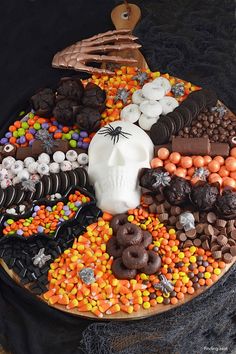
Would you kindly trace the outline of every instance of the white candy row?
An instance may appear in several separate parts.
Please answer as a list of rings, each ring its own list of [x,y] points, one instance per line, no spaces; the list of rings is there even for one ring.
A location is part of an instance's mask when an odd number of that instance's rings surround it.
[[[52,157],[53,161],[50,160],[50,155],[45,153],[41,153],[36,161],[33,157],[27,157],[24,161],[18,160],[11,156],[5,157],[0,165],[0,185],[2,189],[4,189],[11,185],[15,185],[25,180],[31,179],[35,180],[39,180],[43,175],[47,175],[51,173],[58,173],[61,171],[70,171],[82,166],[85,167],[88,163],[88,155],[85,153],[76,154],[78,153],[74,150],[70,150],[65,154],[60,151],[55,152]]]
[[[166,78],[160,77],[148,83],[143,86],[142,89],[135,91],[132,96],[132,103],[123,108],[120,115],[121,120],[126,121],[133,123],[138,122],[140,127],[148,132],[150,130],[152,125],[157,122],[161,114],[165,115],[173,111],[179,105],[178,101],[174,98],[169,96],[164,96],[171,91],[171,84]]]

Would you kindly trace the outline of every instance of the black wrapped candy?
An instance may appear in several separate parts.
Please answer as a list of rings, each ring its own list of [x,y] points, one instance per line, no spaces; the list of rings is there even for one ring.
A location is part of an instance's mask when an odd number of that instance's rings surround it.
[[[77,102],[71,99],[64,99],[59,101],[58,101],[53,111],[53,114],[59,123],[64,125],[71,126],[75,123],[75,115],[78,110],[78,106]]]
[[[59,85],[57,89],[57,98],[60,99],[69,98],[74,100],[80,103],[83,96],[84,91],[84,87],[79,77],[66,77],[61,79]]]
[[[93,132],[99,129],[101,116],[98,110],[95,109],[90,107],[80,107],[80,108],[76,116],[76,122],[79,128],[88,132]]]
[[[145,188],[149,190],[154,192],[158,192],[160,191],[162,187],[167,187],[170,183],[171,177],[170,177],[168,172],[162,167],[157,167],[159,168],[149,169],[144,169],[140,179],[140,185]]]
[[[40,116],[41,117],[48,117],[51,115],[55,102],[55,95],[52,89],[48,88],[45,88],[36,93],[35,95],[31,97],[31,105],[36,114]]]
[[[236,192],[235,192],[230,189],[225,189],[222,194],[218,196],[216,203],[217,210],[221,218],[230,219],[235,219],[236,217]]]
[[[93,83],[88,83],[86,87],[85,86],[84,95],[82,101],[83,105],[86,106],[97,109],[100,113],[105,110],[105,106],[106,94],[104,90],[103,90],[97,85]]]
[[[191,192],[191,185],[189,181],[181,177],[175,176],[173,176],[170,182],[169,186],[165,187],[163,192],[165,197],[170,204],[175,205],[180,205],[185,203],[189,201],[189,197]]]
[[[212,209],[215,205],[217,199],[219,195],[219,185],[218,183],[214,184],[210,184],[206,182],[202,181],[197,182],[192,188],[191,196],[191,200],[194,206],[200,211],[207,211]]]

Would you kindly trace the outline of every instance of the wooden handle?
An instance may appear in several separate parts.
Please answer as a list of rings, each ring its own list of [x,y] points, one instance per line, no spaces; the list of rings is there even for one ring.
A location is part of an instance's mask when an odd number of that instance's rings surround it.
[[[128,9],[125,4],[121,4],[116,7],[112,10],[111,17],[112,21],[114,25],[117,30],[122,29],[130,29],[132,32],[139,21],[141,17],[141,11],[139,7],[137,5],[133,4],[128,4]]]

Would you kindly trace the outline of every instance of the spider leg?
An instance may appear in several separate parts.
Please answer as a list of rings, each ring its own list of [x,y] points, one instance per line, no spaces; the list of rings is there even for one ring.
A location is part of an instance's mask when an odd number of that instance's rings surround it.
[[[121,135],[127,139],[129,138],[125,136],[123,132],[120,132],[120,136]],[[127,132],[126,134],[128,134]]]

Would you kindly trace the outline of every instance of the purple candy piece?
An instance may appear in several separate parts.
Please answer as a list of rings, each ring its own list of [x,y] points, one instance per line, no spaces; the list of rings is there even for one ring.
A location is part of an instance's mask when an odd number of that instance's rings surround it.
[[[35,216],[37,215],[35,211],[32,215],[32,217],[37,217]]]
[[[7,144],[8,143],[8,139],[6,138],[1,138],[0,142],[2,143],[0,144]]]
[[[7,132],[5,135],[5,137],[9,139],[11,136],[12,138],[12,133],[11,132]]]
[[[34,212],[35,210],[36,212],[40,210],[40,207],[39,206],[35,206],[34,208]]]
[[[69,211],[65,211],[65,215],[68,216],[71,214],[71,211],[67,210]]]
[[[17,138],[16,143],[20,144],[20,138]]]
[[[24,232],[22,231],[24,230],[18,229],[16,233],[18,234],[16,235],[21,235],[19,236],[23,235]]]
[[[30,128],[29,130],[29,134],[30,133],[34,135],[36,132],[37,131],[33,128]]]
[[[42,126],[43,129],[48,129],[49,126],[48,123],[43,123]]]
[[[75,133],[72,134],[72,139],[77,140],[79,140],[79,134],[75,132]]]
[[[69,210],[68,204],[67,206],[66,204],[63,208],[63,210]]]
[[[35,140],[36,139],[33,139],[29,141],[29,146],[33,146],[32,145]]]
[[[83,142],[82,144],[82,148],[85,149],[87,149],[89,145],[87,142]]]
[[[84,138],[88,137],[88,133],[85,131],[81,131],[80,134],[80,136]]]
[[[56,122],[54,122],[54,125],[58,126],[59,129],[62,129],[63,127],[63,125],[62,124],[58,124],[58,121],[56,125]]]
[[[78,147],[81,148],[83,144],[82,141],[79,141],[77,144]]]
[[[47,205],[46,210],[51,211],[51,207],[49,205],[48,207]]]
[[[38,232],[40,233],[44,232],[44,228],[42,226],[38,226],[37,229]]]
[[[76,207],[79,207],[82,203],[78,201],[76,201],[75,204]]]
[[[26,142],[26,138],[23,136],[21,136],[20,139],[20,144],[24,144]]]

